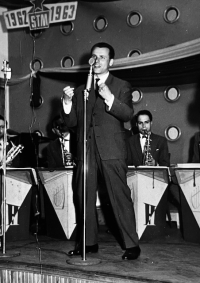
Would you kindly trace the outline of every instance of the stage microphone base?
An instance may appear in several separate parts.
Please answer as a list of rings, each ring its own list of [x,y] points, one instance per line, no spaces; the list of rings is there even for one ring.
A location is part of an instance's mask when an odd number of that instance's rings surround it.
[[[5,254],[1,253],[3,254],[0,254],[0,258],[2,258],[15,257],[20,256],[20,252],[16,252],[7,250]]]
[[[90,265],[95,265],[101,263],[101,260],[96,258],[90,258],[92,257],[88,258],[84,260],[81,258],[72,258],[66,261],[68,264],[73,265],[85,266]]]

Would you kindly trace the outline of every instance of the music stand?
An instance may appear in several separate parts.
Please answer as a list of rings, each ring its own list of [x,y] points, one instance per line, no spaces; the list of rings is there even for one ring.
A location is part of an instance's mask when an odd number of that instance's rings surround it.
[[[73,201],[72,179],[73,177],[73,166],[66,166],[66,168],[37,168],[40,179],[45,189],[44,198],[44,202],[46,214],[47,236],[64,239],[65,238],[70,239],[76,227],[76,220],[75,209]],[[54,224],[52,227],[52,222]]]
[[[165,235],[166,212],[167,204],[167,191],[166,189],[169,183],[169,168],[164,166],[140,166],[136,167],[132,166],[128,166],[127,181],[128,185],[131,190],[131,196],[134,204],[136,219],[136,226],[138,235],[140,240],[148,240]]]
[[[3,139],[3,151],[2,170],[2,183],[1,181],[2,189],[2,196],[1,213],[2,211],[1,220],[1,232],[3,244],[2,245],[2,253],[3,253],[0,257],[11,257],[18,256],[21,254],[19,253],[14,253],[12,250],[12,253],[6,253],[5,233],[6,233],[6,155],[7,135],[7,113],[6,109],[7,105],[7,92],[6,94],[8,80],[11,78],[11,68],[9,68],[9,64],[5,59],[3,62],[3,66],[1,70],[2,71],[4,72],[4,119],[5,125]]]
[[[184,240],[190,242],[196,243],[200,243],[200,192],[199,188],[200,184],[200,163],[183,163],[181,164],[177,164],[177,167],[174,168],[180,188],[181,188],[180,193],[181,217],[182,231]]]

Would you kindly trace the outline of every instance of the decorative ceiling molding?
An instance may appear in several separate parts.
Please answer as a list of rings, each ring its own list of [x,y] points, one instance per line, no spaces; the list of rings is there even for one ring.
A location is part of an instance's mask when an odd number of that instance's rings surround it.
[[[5,7],[9,9],[17,9],[26,7],[31,6],[32,6],[29,0],[0,0],[0,7]],[[115,2],[112,0],[77,0],[77,2],[109,2]],[[45,4],[50,4],[55,3],[62,2],[64,1],[56,0],[45,0]],[[121,0],[114,0],[117,1],[123,1]],[[67,1],[65,2],[69,2],[71,1]]]

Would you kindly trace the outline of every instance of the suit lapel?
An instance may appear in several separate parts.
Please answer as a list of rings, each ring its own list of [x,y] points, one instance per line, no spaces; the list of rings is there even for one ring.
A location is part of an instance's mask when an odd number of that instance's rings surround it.
[[[150,144],[151,150],[152,156],[153,154],[156,150],[157,143],[155,135],[152,133],[151,132],[150,140]]]

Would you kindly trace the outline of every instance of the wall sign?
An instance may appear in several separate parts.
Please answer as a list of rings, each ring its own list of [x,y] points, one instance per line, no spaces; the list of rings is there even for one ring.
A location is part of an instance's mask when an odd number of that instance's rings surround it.
[[[46,0],[29,0],[33,5],[33,7],[29,7],[16,10],[8,11],[3,14],[7,29],[23,28],[29,26],[30,30],[49,28],[49,24],[54,23],[75,20],[77,8],[77,2],[71,2],[55,4],[50,4],[42,5]]]

